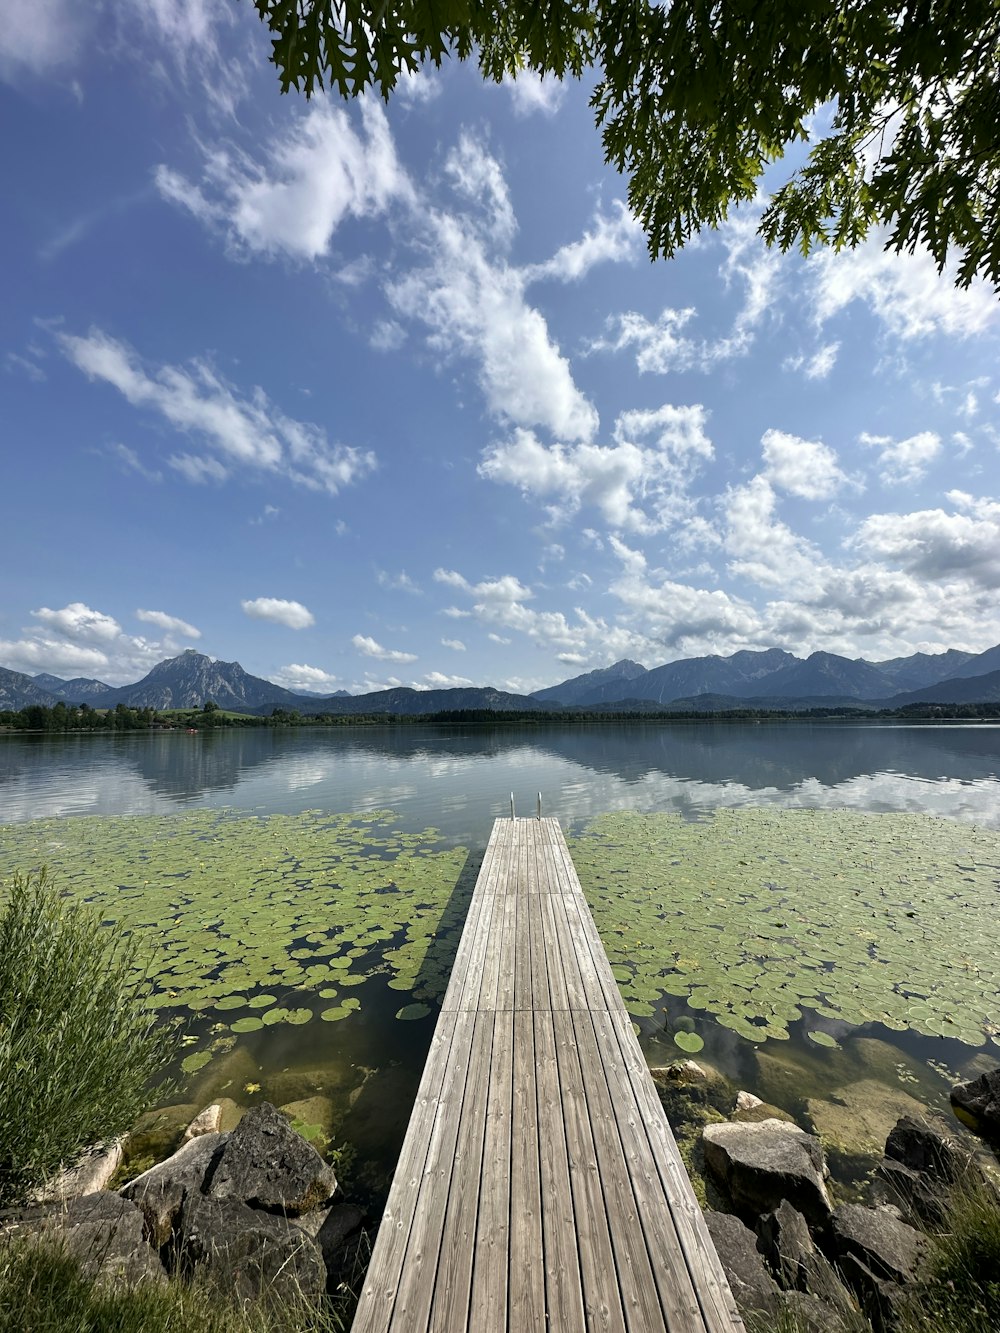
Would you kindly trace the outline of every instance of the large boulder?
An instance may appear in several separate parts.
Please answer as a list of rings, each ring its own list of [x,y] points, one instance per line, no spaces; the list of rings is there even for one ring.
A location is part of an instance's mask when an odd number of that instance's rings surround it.
[[[330,1200],[338,1187],[335,1173],[310,1144],[294,1131],[286,1118],[268,1102],[250,1109],[226,1140],[204,1192],[214,1199],[236,1199],[252,1207],[289,1216],[300,1215]]]
[[[173,1156],[131,1181],[120,1191],[122,1198],[135,1202],[145,1218],[147,1237],[156,1248],[162,1248],[170,1238],[186,1195],[202,1193],[219,1160],[229,1136],[221,1133],[208,1133],[189,1140]]]
[[[762,1315],[775,1316],[781,1305],[780,1289],[767,1269],[762,1254],[758,1251],[755,1234],[738,1218],[728,1213],[709,1211],[705,1214],[706,1223],[740,1312],[747,1319]]]
[[[75,1164],[62,1171],[35,1194],[33,1201],[38,1203],[63,1202],[105,1190],[109,1182],[121,1164],[124,1156],[124,1139],[119,1137],[107,1143],[99,1143],[89,1147]]]
[[[956,1136],[943,1121],[908,1116],[900,1119],[887,1138],[884,1157],[875,1172],[874,1195],[896,1205],[907,1219],[917,1224],[940,1228],[946,1222],[955,1189],[981,1187],[988,1180],[971,1149]]]
[[[5,1216],[0,1226],[3,1234],[21,1237],[40,1244],[54,1244],[78,1261],[85,1276],[115,1284],[167,1280],[161,1261],[145,1241],[143,1214],[134,1204],[113,1193],[101,1191],[56,1204],[36,1205]]]
[[[327,1209],[318,1209],[294,1219],[294,1224],[318,1244],[329,1275],[333,1277],[341,1268],[346,1241],[360,1228],[364,1217],[362,1210],[351,1204],[341,1203]]]
[[[816,1247],[804,1217],[786,1200],[773,1212],[760,1219],[757,1225],[758,1245],[781,1287],[787,1291],[797,1291],[817,1298],[847,1319],[854,1315],[856,1306],[831,1263]]]
[[[706,1126],[702,1137],[706,1166],[728,1193],[738,1214],[752,1219],[761,1213],[773,1211],[786,1199],[813,1225],[822,1224],[832,1211],[832,1203],[825,1184],[828,1173],[819,1141],[793,1124],[771,1119],[756,1123],[728,1123]]]
[[[970,1082],[957,1084],[951,1089],[951,1103],[956,1116],[973,1131],[987,1139],[1000,1140],[1000,1068],[994,1068]]]
[[[260,1301],[278,1308],[301,1300],[316,1304],[326,1292],[327,1275],[319,1245],[291,1220],[251,1208],[234,1198],[210,1198],[193,1193],[186,1198],[179,1221],[177,1241],[179,1269],[189,1277],[196,1273],[228,1298],[242,1305],[249,1301]]]
[[[843,1204],[838,1207],[830,1218],[828,1232],[834,1256],[842,1264],[850,1256],[859,1260],[879,1279],[898,1284],[910,1284],[917,1281],[929,1246],[927,1238],[897,1217],[893,1211],[883,1208],[870,1208],[855,1204]]]

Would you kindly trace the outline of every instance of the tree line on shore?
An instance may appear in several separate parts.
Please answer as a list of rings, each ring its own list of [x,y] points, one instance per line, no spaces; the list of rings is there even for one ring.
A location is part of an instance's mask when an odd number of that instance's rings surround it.
[[[433,725],[564,724],[811,720],[1000,720],[1000,703],[910,704],[900,708],[876,710],[841,705],[800,710],[747,707],[724,710],[666,710],[630,711],[625,709],[502,711],[487,709],[447,710],[429,714],[345,713],[303,713],[296,709],[275,708],[268,716],[222,710],[211,699],[199,708],[163,710],[118,704],[112,709],[99,709],[87,704],[31,705],[18,710],[0,710],[0,731],[53,733],[123,731],[210,730],[230,728],[292,726],[422,726]]]

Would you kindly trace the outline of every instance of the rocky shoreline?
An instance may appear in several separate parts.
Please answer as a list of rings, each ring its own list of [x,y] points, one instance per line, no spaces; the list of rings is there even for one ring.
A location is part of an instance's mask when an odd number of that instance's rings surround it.
[[[737,1093],[731,1119],[704,1124],[696,1140],[679,1125],[690,1159],[702,1167],[710,1204],[705,1217],[742,1314],[750,1327],[771,1329],[784,1320],[805,1333],[841,1333],[871,1327],[878,1333],[893,1333],[911,1320],[924,1292],[935,1236],[948,1227],[952,1206],[964,1196],[987,1197],[1000,1215],[1000,1178],[995,1157],[955,1123],[933,1114],[901,1116],[888,1134],[880,1160],[849,1201],[837,1201],[822,1141],[748,1093]],[[952,1089],[952,1106],[963,1123],[992,1143],[1000,1142],[1000,1068]],[[690,1060],[654,1072],[670,1119],[684,1121],[680,1103],[686,1097],[703,1106],[714,1074]]]
[[[881,1159],[849,1199],[838,1199],[822,1141],[746,1091],[733,1094],[729,1119],[717,1113],[692,1136],[683,1108],[704,1108],[720,1076],[688,1059],[652,1072],[706,1204],[707,1223],[743,1316],[751,1328],[795,1327],[805,1333],[849,1333],[868,1328],[887,1333],[903,1328],[920,1299],[935,1235],[947,1226],[956,1192],[985,1191],[1000,1215],[1000,1187],[995,1160],[969,1132],[937,1115],[902,1115],[889,1132]],[[122,1156],[120,1144],[92,1154],[32,1206],[0,1215],[0,1235],[60,1244],[92,1279],[127,1283],[198,1278],[232,1301],[264,1300],[277,1307],[319,1302],[336,1291],[355,1262],[364,1217],[360,1208],[338,1199],[336,1171],[293,1127],[288,1116],[265,1102],[244,1112],[232,1128],[220,1127],[238,1108],[212,1104],[192,1120],[176,1153],[116,1189],[109,1188]],[[963,1123],[995,1144],[1000,1138],[1000,1068],[953,1089],[952,1104]]]
[[[287,1117],[268,1103],[248,1109],[232,1131],[215,1129],[221,1107],[209,1107],[189,1125],[187,1141],[170,1157],[115,1191],[94,1184],[111,1180],[121,1147],[99,1153],[50,1192],[51,1198],[0,1216],[0,1231],[4,1236],[58,1244],[79,1262],[86,1276],[106,1281],[127,1282],[200,1278],[227,1298],[240,1303],[263,1298],[275,1305],[318,1302],[336,1289],[351,1262],[363,1215],[355,1205],[337,1201],[338,1184],[334,1169],[292,1127]]]

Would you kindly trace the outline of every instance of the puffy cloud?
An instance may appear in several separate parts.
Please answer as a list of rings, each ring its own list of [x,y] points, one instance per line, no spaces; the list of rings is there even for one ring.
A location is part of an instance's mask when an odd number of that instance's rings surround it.
[[[112,617],[92,609],[82,602],[74,602],[56,611],[45,606],[30,613],[51,630],[68,639],[103,642],[110,642],[120,638],[122,631],[120,624]]]
[[[768,478],[759,475],[743,486],[728,489],[723,504],[725,518],[724,549],[731,558],[729,568],[732,573],[765,587],[796,587],[805,598],[814,595],[821,587],[825,564],[818,549],[776,517],[776,497]]]
[[[690,507],[686,495],[687,483],[702,462],[711,458],[714,450],[705,430],[707,415],[701,404],[679,407],[667,404],[658,409],[630,411],[620,415],[613,430],[614,444],[545,445],[530,431],[518,430],[508,442],[494,444],[485,452],[478,471],[489,480],[519,487],[525,495],[550,504],[551,517],[559,519],[575,514],[585,506],[597,508],[612,527],[649,533],[667,528],[686,515]]]
[[[940,454],[941,440],[936,433],[926,431],[898,441],[886,436],[877,436],[864,433],[859,437],[862,444],[878,450],[882,481],[888,485],[915,482],[923,478],[928,465]]]
[[[597,340],[591,345],[592,350],[620,351],[634,348],[636,365],[640,372],[660,374],[693,370],[708,372],[724,362],[749,350],[750,340],[744,333],[717,339],[698,339],[687,336],[683,331],[697,313],[693,307],[678,309],[666,307],[654,322],[634,310],[610,317],[607,328],[615,333],[609,338]]]
[[[457,639],[442,638],[441,642],[442,646],[446,647],[454,651],[463,652],[467,651],[465,643]]]
[[[440,689],[470,686],[474,683],[470,679],[455,675],[449,675],[435,671],[424,675],[425,687]]]
[[[408,199],[413,190],[397,159],[386,116],[376,100],[361,99],[361,132],[356,132],[349,113],[322,98],[313,101],[290,134],[270,141],[259,162],[234,147],[217,147],[208,152],[200,185],[163,164],[156,170],[156,186],[164,199],[193,213],[201,222],[221,228],[235,250],[271,257],[279,255],[310,262],[328,254],[333,235],[344,219],[383,215],[395,199]]]
[[[951,513],[939,508],[902,514],[873,514],[860,523],[850,544],[881,560],[891,561],[905,571],[932,582],[950,582],[957,579],[981,589],[994,590],[1000,586],[1000,503],[988,498],[976,499],[962,492],[952,491],[947,496],[955,508]]]
[[[131,405],[156,411],[178,431],[201,440],[218,455],[175,454],[167,461],[190,481],[224,480],[233,466],[279,474],[308,488],[334,494],[370,473],[377,464],[373,453],[338,444],[330,446],[321,428],[285,417],[258,387],[246,398],[221,378],[205,360],[194,360],[187,368],[170,365],[147,371],[130,347],[95,328],[85,337],[59,333],[58,341],[67,358],[93,380],[102,381],[117,389]]]
[[[85,11],[69,0],[5,0],[0,31],[0,78],[9,79],[21,74],[34,77],[69,63],[75,59],[85,30]]]
[[[42,635],[18,640],[0,640],[0,660],[8,669],[34,674],[41,672],[72,677],[89,676],[104,679],[111,665],[111,659],[108,653],[71,642]]]
[[[810,500],[828,499],[847,483],[848,479],[838,466],[836,452],[819,441],[808,441],[776,429],[769,429],[762,438],[763,454],[765,465],[764,475],[771,481],[791,493]]]
[[[549,259],[541,263],[528,266],[523,272],[528,281],[550,279],[565,282],[576,281],[585,276],[595,265],[605,262],[633,262],[638,255],[644,234],[640,225],[624,204],[615,200],[611,217],[597,213],[592,229],[585,232],[581,238],[562,247]]]
[[[281,625],[297,630],[307,628],[315,624],[315,617],[305,606],[296,601],[265,597],[259,597],[252,600],[244,600],[240,603],[244,612],[249,617]]]
[[[565,440],[589,439],[599,426],[597,412],[573,381],[569,365],[551,338],[543,315],[524,298],[525,276],[496,254],[498,244],[502,247],[513,223],[503,209],[502,177],[493,158],[467,137],[459,149],[449,160],[451,175],[460,194],[479,180],[490,208],[499,208],[499,223],[493,216],[455,215],[428,209],[420,231],[428,261],[388,286],[387,295],[397,312],[429,327],[431,346],[440,352],[471,357],[479,366],[479,381],[491,414],[524,426],[543,426]]]
[[[319,694],[329,694],[338,687],[338,678],[322,669],[306,664],[289,664],[270,677],[274,683],[292,691]]]
[[[380,660],[403,664],[417,660],[417,655],[401,651],[384,648],[372,637],[355,634],[352,639],[352,643],[356,650],[365,655]]]
[[[511,643],[511,639],[500,635],[494,632],[489,632],[487,637],[491,641],[501,645],[508,645]]]
[[[891,335],[906,340],[942,333],[960,339],[979,335],[997,320],[998,307],[995,294],[986,282],[977,280],[967,289],[956,288],[950,267],[939,275],[935,263],[927,252],[896,254],[883,248],[885,235],[877,233],[856,248],[836,252],[829,248],[818,251],[806,264],[816,320],[823,324],[855,301],[865,302]]]
[[[202,638],[201,631],[186,621],[161,611],[138,609],[135,614],[137,618],[143,622],[153,624],[167,633],[196,640]]]
[[[509,92],[515,114],[522,117],[538,113],[551,117],[559,110],[565,95],[565,84],[552,74],[537,75],[531,71],[523,71],[515,77],[508,74],[502,80],[503,87]]]

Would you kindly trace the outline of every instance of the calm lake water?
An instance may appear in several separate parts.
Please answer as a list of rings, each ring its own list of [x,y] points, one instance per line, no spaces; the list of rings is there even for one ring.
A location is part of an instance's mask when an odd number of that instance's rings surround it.
[[[440,830],[439,846],[469,849],[461,891],[468,893],[495,817],[509,813],[511,791],[519,814],[532,814],[541,791],[543,813],[557,816],[568,834],[580,831],[593,816],[612,811],[674,812],[694,821],[721,807],[767,806],[920,813],[1000,830],[1000,727],[984,725],[867,725],[832,723],[636,724],[589,727],[540,726],[481,729],[402,727],[225,731],[192,734],[0,737],[0,825],[85,816],[156,815],[215,809],[259,816],[315,811],[357,815],[389,809],[402,833]],[[272,1099],[302,1102],[317,1090],[335,1103],[334,1136],[356,1146],[353,1187],[376,1207],[398,1151],[436,1015],[433,1009],[417,1022],[397,1022],[396,1013],[407,997],[376,976],[358,987],[362,1010],[336,1023],[267,1027],[242,1039],[227,1081],[193,1080],[191,1100],[224,1092],[239,1099],[258,1079]],[[920,1099],[946,1105],[947,1072],[966,1067],[974,1051],[952,1040],[887,1031],[872,1024],[859,1034],[886,1044],[899,1062],[881,1074],[871,1068],[874,1043],[858,1048],[860,1061],[832,1072],[829,1052],[817,1051],[797,1033],[780,1045],[789,1064],[786,1102],[832,1093],[832,1077],[900,1077]],[[737,1083],[779,1102],[781,1083],[773,1069],[767,1087],[754,1045],[719,1027],[703,1053]],[[679,1055],[658,1033],[661,1015],[640,1025],[651,1064]],[[460,917],[438,940],[438,964],[447,967],[461,927]],[[226,1014],[197,1014],[193,1029],[204,1037],[210,1020]],[[333,1071],[321,1089],[320,1066]]]

